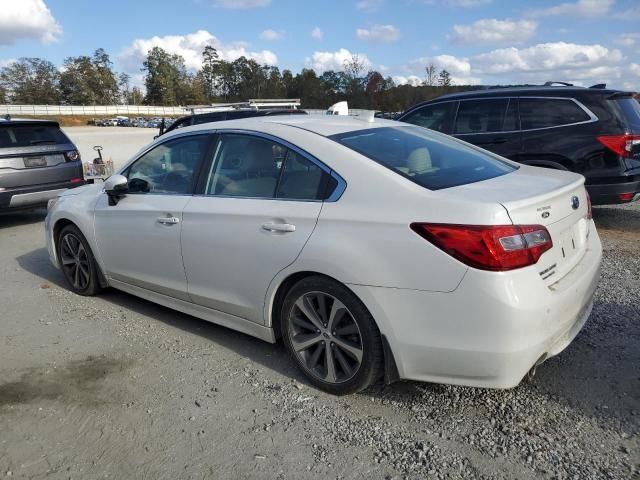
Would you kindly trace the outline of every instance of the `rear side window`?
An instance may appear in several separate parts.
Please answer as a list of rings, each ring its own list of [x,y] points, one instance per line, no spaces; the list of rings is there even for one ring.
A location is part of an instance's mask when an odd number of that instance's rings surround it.
[[[634,133],[640,133],[640,103],[633,98],[629,97],[630,98],[623,98],[614,100],[623,112],[626,122]]]
[[[453,121],[455,114],[455,109],[458,102],[445,102],[441,103],[426,105],[413,111],[403,118],[401,121],[445,133],[449,133],[452,131]]]
[[[519,106],[521,125],[522,130],[526,130],[553,127],[583,122],[590,120],[590,116],[577,104],[569,99],[541,98],[533,98],[521,97],[519,101]]]
[[[23,147],[39,145],[67,144],[71,142],[57,126],[51,125],[14,125],[0,126],[0,148]]]
[[[332,136],[334,140],[383,165],[414,182],[430,190],[436,190],[485,180],[509,173],[519,168],[497,158],[479,149],[474,148],[452,138],[431,133],[421,128],[407,126],[405,127],[385,127],[349,132]]]
[[[249,135],[223,134],[217,147],[217,154],[208,177],[204,194],[217,196],[299,200],[324,200],[336,186],[335,181],[325,170],[300,154],[276,142],[266,139]]]
[[[499,132],[503,130],[503,126],[508,105],[508,99],[483,99],[481,100],[473,100],[461,101],[456,119],[455,130],[455,134],[471,134],[476,133]]]

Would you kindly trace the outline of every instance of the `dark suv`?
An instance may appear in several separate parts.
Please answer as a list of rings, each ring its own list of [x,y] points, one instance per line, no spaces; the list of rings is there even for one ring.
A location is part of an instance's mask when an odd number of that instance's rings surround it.
[[[640,105],[633,97],[633,93],[607,89],[602,85],[589,88],[566,86],[547,86],[488,89],[447,95],[416,105],[401,115],[398,120],[418,125],[449,134],[510,159],[524,164],[578,172],[586,177],[586,187],[594,204],[626,203],[640,198]]]
[[[307,114],[305,110],[291,109],[253,109],[247,108],[245,109],[238,109],[222,111],[214,111],[205,113],[189,115],[179,118],[169,127],[160,131],[159,136],[179,128],[205,123],[254,117],[263,116]]]
[[[63,190],[84,184],[82,166],[79,153],[76,147],[62,131],[56,121],[0,118],[0,211],[17,208],[29,208],[47,204],[48,200],[55,197]]]

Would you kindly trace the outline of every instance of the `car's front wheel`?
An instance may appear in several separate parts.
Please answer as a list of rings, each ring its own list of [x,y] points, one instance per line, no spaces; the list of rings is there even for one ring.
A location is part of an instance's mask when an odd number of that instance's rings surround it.
[[[97,266],[91,250],[86,240],[78,228],[73,225],[67,225],[60,230],[57,241],[58,257],[62,271],[69,286],[72,291],[80,295],[87,296],[95,295],[100,289]]]
[[[341,395],[357,392],[366,388],[382,374],[383,354],[380,333],[371,315],[359,299],[343,285],[326,277],[314,276],[302,280],[293,286],[285,298],[280,316],[282,336],[287,349],[311,383],[328,392]]]

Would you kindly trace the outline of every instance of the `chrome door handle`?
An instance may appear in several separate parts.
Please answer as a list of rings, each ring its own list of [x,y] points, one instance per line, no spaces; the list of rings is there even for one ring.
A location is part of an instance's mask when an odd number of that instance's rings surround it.
[[[180,223],[180,219],[176,217],[172,216],[167,216],[169,217],[160,217],[156,220],[160,223],[166,225],[172,225]]]
[[[262,225],[262,229],[267,231],[276,232],[294,232],[296,229],[295,225],[285,223],[279,224],[281,223],[273,223],[269,222]]]

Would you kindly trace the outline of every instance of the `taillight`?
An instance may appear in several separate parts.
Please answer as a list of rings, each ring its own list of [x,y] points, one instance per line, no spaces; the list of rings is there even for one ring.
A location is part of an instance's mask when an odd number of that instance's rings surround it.
[[[598,136],[597,140],[606,147],[618,155],[625,157],[632,157],[634,148],[636,149],[640,148],[640,135],[634,134],[625,134],[623,135],[614,135]]]
[[[587,191],[586,195],[587,199],[587,213],[586,218],[588,219],[592,219],[592,204],[589,193]]]
[[[635,195],[633,192],[628,192],[630,193],[624,193],[618,194],[618,197],[621,202],[628,202],[632,201]]]
[[[83,182],[83,178],[78,177],[74,177],[69,180],[70,183],[74,184],[81,183]]]
[[[410,226],[412,230],[442,250],[469,266],[484,270],[497,271],[507,271],[535,264],[543,253],[552,248],[553,244],[549,232],[543,225],[503,225],[493,226],[421,223],[412,223]]]
[[[80,160],[80,153],[76,150],[72,150],[65,153],[66,159],[69,161],[76,161]]]

